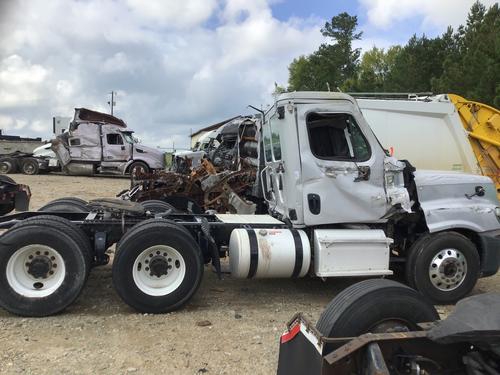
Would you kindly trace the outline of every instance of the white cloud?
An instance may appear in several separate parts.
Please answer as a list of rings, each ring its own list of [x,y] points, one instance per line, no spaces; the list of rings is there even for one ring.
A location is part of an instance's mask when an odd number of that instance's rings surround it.
[[[218,0],[149,1],[64,0],[38,1],[20,0],[15,2],[8,16],[0,18],[0,27],[9,33],[0,33],[0,115],[10,118],[0,123],[1,128],[13,130],[18,119],[24,126],[22,131],[31,131],[50,137],[50,122],[53,115],[72,116],[73,108],[82,106],[107,111],[110,90],[118,91],[115,113],[126,121],[146,143],[185,146],[189,144],[189,131],[247,111],[246,104],[263,105],[272,101],[271,94],[274,82],[286,84],[288,76],[287,66],[294,57],[314,51],[323,39],[320,33],[321,20],[296,18],[281,22],[273,16],[268,1]]]
[[[475,0],[421,0],[417,1],[413,0],[360,0],[362,7],[366,10],[369,22],[373,26],[384,29],[388,29],[395,22],[400,22],[418,16],[423,17],[422,24],[423,27],[431,27],[444,28],[450,25],[455,27],[460,24],[464,24],[468,13]],[[492,5],[497,2],[493,0],[481,0],[486,7]]]
[[[15,54],[5,58],[0,61],[0,108],[10,106],[19,106],[34,103],[44,94],[41,87],[48,75],[48,70],[39,64],[33,64],[29,61],[24,60],[21,56]]]
[[[177,28],[187,28],[196,26],[205,21],[212,15],[216,8],[217,4],[215,0],[147,0],[127,0],[127,3],[132,11],[150,21],[156,22],[163,26]]]

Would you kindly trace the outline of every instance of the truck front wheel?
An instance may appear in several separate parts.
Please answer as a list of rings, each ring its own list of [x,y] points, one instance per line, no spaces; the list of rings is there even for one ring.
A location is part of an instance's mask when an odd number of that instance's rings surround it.
[[[203,264],[199,247],[190,234],[183,228],[163,220],[152,219],[133,228],[119,244],[113,264],[113,281],[116,291],[125,302],[140,312],[151,313],[162,313],[176,310],[185,304],[194,294],[200,285],[203,273]]]
[[[138,174],[144,174],[149,173],[149,169],[148,165],[143,162],[139,161],[136,161],[131,164],[129,168],[129,172],[132,177],[134,177]]]
[[[480,268],[480,261],[478,252],[474,244],[466,237],[456,232],[444,232],[433,234],[428,234],[419,239],[412,247],[407,258],[406,271],[406,276],[409,284],[430,300],[437,304],[447,304],[456,302],[470,293],[479,278]]]

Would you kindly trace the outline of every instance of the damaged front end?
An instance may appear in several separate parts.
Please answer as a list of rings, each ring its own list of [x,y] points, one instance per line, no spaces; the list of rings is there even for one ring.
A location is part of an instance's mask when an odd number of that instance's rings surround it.
[[[181,211],[203,212],[210,210],[223,213],[255,214],[256,204],[244,198],[255,182],[256,172],[254,168],[243,169],[236,171],[226,171],[218,172],[209,160],[203,159],[201,165],[193,170],[188,175],[171,171],[158,171],[148,174],[140,174],[135,177],[136,185],[122,196],[126,196],[133,201],[141,202],[148,200],[162,200],[168,202]]]

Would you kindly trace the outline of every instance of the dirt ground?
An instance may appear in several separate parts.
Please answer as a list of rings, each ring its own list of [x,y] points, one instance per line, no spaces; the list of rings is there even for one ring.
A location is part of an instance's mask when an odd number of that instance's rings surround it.
[[[16,317],[0,309],[0,373],[4,374],[141,374],[160,373],[183,374],[275,374],[278,357],[278,341],[287,321],[299,310],[316,322],[324,307],[335,294],[357,280],[349,279],[338,279],[325,282],[316,279],[284,280],[237,280],[226,277],[220,282],[209,268],[205,268],[204,280],[199,290],[187,307],[177,312],[161,315],[139,314],[120,301],[112,286],[110,265],[94,269],[80,298],[64,312],[57,316],[36,319]],[[129,185],[128,179],[76,177],[49,175],[34,176],[14,175],[15,181],[30,185],[33,194],[31,207],[35,210],[56,197],[73,196],[88,199],[112,196]],[[500,292],[500,275],[479,281],[473,293]],[[440,312],[446,314],[448,307],[439,307]]]

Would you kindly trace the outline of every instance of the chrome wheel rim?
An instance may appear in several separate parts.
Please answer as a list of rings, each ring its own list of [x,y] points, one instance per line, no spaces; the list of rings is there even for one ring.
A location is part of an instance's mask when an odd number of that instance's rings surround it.
[[[464,256],[459,250],[449,248],[451,249],[444,249],[438,252],[433,258],[429,267],[429,276],[433,286],[442,291],[450,291],[459,287],[464,281],[467,274],[467,262]]]

